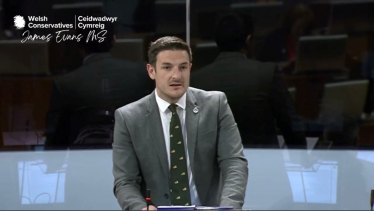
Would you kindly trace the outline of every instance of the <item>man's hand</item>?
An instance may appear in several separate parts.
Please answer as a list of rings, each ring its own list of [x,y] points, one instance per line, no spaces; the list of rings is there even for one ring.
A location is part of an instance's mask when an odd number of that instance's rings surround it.
[[[157,208],[155,206],[151,205],[149,206],[149,210],[157,210]],[[141,210],[147,210],[147,207],[146,207]]]

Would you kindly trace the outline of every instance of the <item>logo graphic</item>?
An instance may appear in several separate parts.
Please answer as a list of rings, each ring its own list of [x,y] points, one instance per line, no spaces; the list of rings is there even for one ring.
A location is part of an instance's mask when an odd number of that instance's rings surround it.
[[[22,16],[18,15],[17,14],[14,18],[14,26],[18,29],[23,29],[25,26],[25,20]]]

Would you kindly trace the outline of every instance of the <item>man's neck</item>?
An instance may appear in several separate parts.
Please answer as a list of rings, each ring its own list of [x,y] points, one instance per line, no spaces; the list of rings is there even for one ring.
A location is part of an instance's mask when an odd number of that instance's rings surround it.
[[[167,99],[166,98],[166,97],[162,95],[160,95],[160,93],[156,87],[156,92],[158,97],[163,100],[171,104],[174,104],[178,102],[181,98],[181,97],[177,99],[169,99],[171,98]]]

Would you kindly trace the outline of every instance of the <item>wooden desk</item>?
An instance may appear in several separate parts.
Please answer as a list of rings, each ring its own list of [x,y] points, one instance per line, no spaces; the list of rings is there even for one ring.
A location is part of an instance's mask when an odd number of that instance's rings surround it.
[[[0,129],[1,133],[0,140],[0,147],[3,146],[3,132],[25,130],[26,126],[30,131],[41,130],[45,130],[45,125],[46,115],[49,105],[49,99],[51,94],[53,78],[51,77],[5,77],[0,79]],[[30,123],[26,123],[27,120]]]

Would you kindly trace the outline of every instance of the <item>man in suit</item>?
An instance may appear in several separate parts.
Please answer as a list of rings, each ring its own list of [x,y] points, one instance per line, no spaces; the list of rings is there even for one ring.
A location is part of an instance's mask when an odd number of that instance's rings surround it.
[[[280,74],[277,66],[273,63],[262,63],[247,58],[249,41],[253,32],[253,24],[250,16],[239,13],[231,13],[222,17],[217,23],[215,31],[215,40],[221,53],[213,63],[203,68],[192,73],[191,78],[191,86],[207,90],[216,90],[223,91],[226,95],[229,101],[242,138],[243,144],[249,147],[271,147],[279,148],[276,126],[280,129],[284,137],[288,147],[306,147],[306,142],[303,132],[303,124],[297,116],[294,109],[292,100]]]
[[[188,45],[180,39],[175,37],[162,37],[151,44],[148,54],[149,60],[147,66],[149,77],[156,81],[156,88],[154,92],[140,100],[115,110],[115,123],[113,149],[113,159],[114,193],[122,209],[129,210],[135,210],[146,209],[145,192],[145,187],[151,190],[152,206],[148,209],[154,209],[161,205],[179,205],[232,206],[238,209],[243,207],[248,172],[247,161],[243,154],[243,148],[237,127],[224,93],[220,92],[209,92],[189,87],[189,80],[191,65],[191,51]]]
[[[272,32],[264,39],[261,51],[259,53],[258,60],[264,62],[277,62],[278,66],[286,73],[294,72],[295,61],[297,56],[297,48],[300,36],[307,36],[313,34],[313,28],[314,12],[308,5],[300,3],[292,5],[289,10],[284,14],[282,23],[281,27]]]
[[[92,40],[86,41],[88,35],[94,29],[84,29],[78,28],[76,34],[83,36],[78,44],[80,51],[84,59],[83,65],[79,68],[68,74],[60,76],[54,80],[49,109],[47,116],[47,133],[46,148],[63,147],[67,147],[75,142],[78,136],[86,125],[90,122],[102,121],[94,118],[99,117],[98,113],[101,112],[108,114],[114,121],[114,110],[124,105],[135,101],[152,92],[153,86],[153,81],[148,78],[146,68],[146,63],[136,63],[115,58],[109,53],[110,50],[115,43],[115,34],[114,25],[109,22],[102,22],[106,31],[103,41],[97,40]],[[102,29],[95,29],[96,34]],[[92,24],[96,24],[96,22],[88,22]]]

